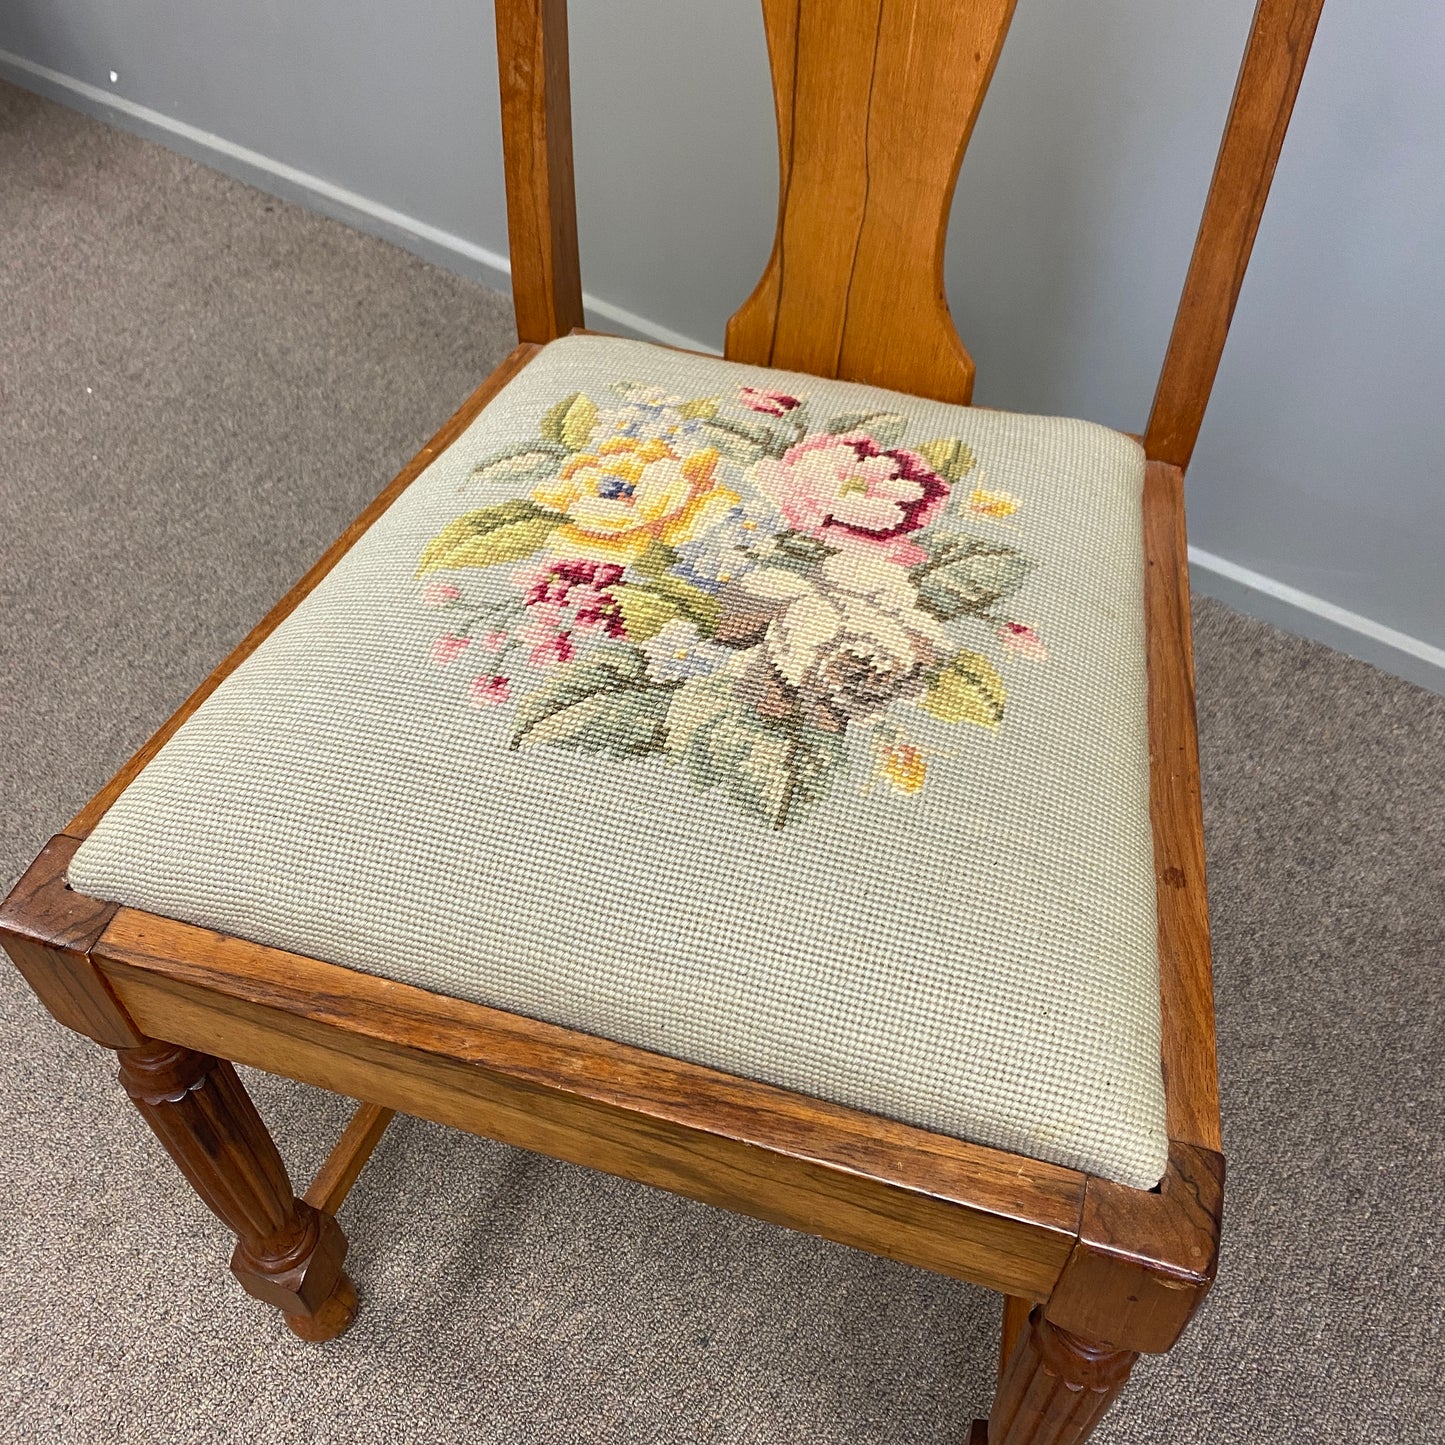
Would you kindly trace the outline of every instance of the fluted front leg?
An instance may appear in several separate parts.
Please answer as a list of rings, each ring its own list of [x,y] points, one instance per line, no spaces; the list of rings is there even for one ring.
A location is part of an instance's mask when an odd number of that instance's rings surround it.
[[[357,1307],[356,1291],[342,1267],[347,1242],[334,1218],[296,1198],[277,1148],[230,1063],[177,1045],[151,1040],[140,1046],[120,1049],[120,1080],[130,1098],[203,1201],[238,1237],[230,1266],[245,1290],[282,1310],[291,1329],[304,1339],[320,1341],[336,1337],[349,1325]]]
[[[1020,1333],[1002,1377],[987,1429],[987,1445],[1077,1445],[1091,1434],[1127,1380],[1138,1354],[1087,1341],[1058,1328],[1043,1317],[1042,1307],[1034,1307]]]

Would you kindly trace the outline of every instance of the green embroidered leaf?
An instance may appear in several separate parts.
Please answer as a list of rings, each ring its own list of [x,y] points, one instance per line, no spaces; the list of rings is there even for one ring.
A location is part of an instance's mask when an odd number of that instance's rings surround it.
[[[686,420],[709,420],[717,416],[719,405],[716,399],[708,398],[699,398],[682,404],[677,409],[680,415]]]
[[[675,606],[680,617],[695,624],[703,637],[711,636],[716,630],[722,609],[716,597],[703,589],[677,578],[664,576],[654,586]]]
[[[774,722],[762,717],[737,696],[733,677],[723,674],[688,682],[673,695],[667,718],[669,756],[684,765],[698,790],[717,789],[778,830],[826,795],[847,758],[842,736],[808,727],[791,720]]]
[[[598,407],[582,393],[576,392],[557,403],[544,414],[539,427],[542,437],[573,452],[580,450],[587,444],[598,417]]]
[[[645,657],[631,649],[615,648],[596,653],[586,659],[557,667],[542,686],[518,702],[512,747],[558,746],[636,756],[661,751],[666,741],[665,723],[674,687],[648,684],[645,673]]]
[[[841,414],[831,418],[826,427],[827,432],[838,434],[855,431],[864,431],[885,448],[900,442],[907,426],[907,418],[902,414],[883,411],[872,411]]]
[[[762,564],[782,567],[803,573],[808,572],[831,556],[837,555],[839,549],[831,547],[819,540],[794,530],[784,530],[772,540],[772,548],[758,559]]]
[[[934,558],[912,569],[910,576],[918,592],[919,606],[945,621],[964,615],[985,612],[997,601],[1017,591],[1034,564],[1015,547],[963,536],[944,536],[927,539]]]
[[[945,722],[953,724],[965,722],[993,729],[997,728],[1004,716],[1006,693],[1002,679],[990,661],[981,654],[965,651],[956,655],[934,676],[920,704],[925,710]]]
[[[744,465],[749,465],[767,456],[778,456],[786,447],[773,436],[728,419],[717,417],[703,423],[702,430],[709,443],[725,456]]]
[[[474,467],[470,475],[473,481],[495,482],[500,481],[516,484],[524,484],[540,480],[555,473],[558,463],[569,454],[562,446],[533,444],[485,459]]]
[[[567,519],[560,514],[541,507],[525,499],[514,499],[474,511],[452,521],[425,547],[415,575],[419,577],[435,570],[488,567],[520,560],[539,550],[553,530]]]
[[[594,694],[539,721],[526,735],[519,738],[519,745],[528,747],[546,745],[609,752],[626,756],[641,756],[662,751],[665,743],[665,719],[672,689],[662,687],[626,692]]]
[[[661,576],[648,583],[629,583],[612,589],[621,610],[628,639],[635,642],[645,641],[657,635],[668,622],[679,619],[693,623],[702,636],[711,636],[716,631],[720,610],[717,599],[707,592],[677,578]]]
[[[679,553],[673,548],[653,538],[641,557],[629,567],[629,572],[650,579],[662,578],[679,561]]]
[[[920,444],[916,449],[936,472],[951,484],[960,480],[976,465],[976,459],[970,447],[958,438],[940,438]]]
[[[680,613],[678,607],[660,591],[640,585],[623,585],[612,590],[621,611],[623,624],[628,639],[635,642],[643,642],[655,637],[667,623],[676,619]]]

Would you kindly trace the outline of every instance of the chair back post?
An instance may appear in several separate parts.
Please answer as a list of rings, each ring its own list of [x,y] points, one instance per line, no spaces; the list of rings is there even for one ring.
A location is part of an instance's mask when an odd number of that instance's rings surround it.
[[[943,264],[947,222],[957,173],[1014,10],[1015,0],[763,0],[779,136],[780,201],[773,251],[761,281],[728,325],[725,354],[732,359],[885,386],[942,400],[967,403],[975,368],[953,325],[944,293]]]
[[[584,324],[578,248],[572,146],[566,0],[497,0],[495,5],[512,287],[519,342],[542,344]]]
[[[1211,185],[1145,435],[1148,458],[1185,469],[1194,450],[1250,255],[1322,8],[1323,0],[1259,0]]]
[[[780,200],[773,251],[761,281],[728,324],[725,353],[731,359],[888,386],[908,393],[965,403],[971,399],[974,365],[953,327],[944,291],[942,249],[958,170],[1012,16],[1016,0],[762,0],[776,105],[780,156]],[[1324,0],[1259,0],[1146,433],[1149,458],[1184,469],[1192,455]],[[495,0],[514,305],[520,341],[543,343],[583,325],[572,155],[566,0]]]

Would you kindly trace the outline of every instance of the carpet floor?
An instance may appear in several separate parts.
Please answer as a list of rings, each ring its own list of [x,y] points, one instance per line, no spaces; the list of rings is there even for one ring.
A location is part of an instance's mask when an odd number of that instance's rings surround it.
[[[11,969],[0,970],[0,1440],[683,1445],[929,1445],[960,1441],[989,1396],[1000,1305],[984,1291],[409,1118],[395,1122],[341,1214],[364,1307],[349,1335],[325,1347],[304,1345],[229,1280],[225,1231],[199,1205],[113,1083],[114,1058],[53,1024]],[[0,88],[0,889],[259,617],[510,347],[506,300],[377,241],[3,84]],[[1431,1445],[1445,1420],[1445,1083],[1441,964],[1445,951],[1445,699],[1204,601],[1195,612],[1229,1185],[1222,1276],[1201,1314],[1171,1356],[1143,1361],[1099,1442]],[[346,1105],[299,1085],[247,1074],[298,1180],[308,1178],[344,1122]]]

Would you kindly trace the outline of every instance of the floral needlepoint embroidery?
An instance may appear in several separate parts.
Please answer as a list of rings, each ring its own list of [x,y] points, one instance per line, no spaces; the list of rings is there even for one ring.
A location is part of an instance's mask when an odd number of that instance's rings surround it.
[[[786,394],[744,386],[739,389],[739,399],[751,410],[775,417],[781,417],[800,406],[800,399]]]
[[[1033,628],[1017,622],[1006,622],[999,630],[998,635],[1008,650],[1037,661],[1047,660],[1049,654],[1046,646]]]
[[[510,682],[506,677],[492,674],[484,674],[475,678],[469,686],[469,698],[473,705],[479,707],[494,707],[510,701]]]
[[[908,794],[920,792],[926,779],[927,763],[922,750],[914,745],[896,739],[887,741],[879,740],[876,745],[877,760],[876,765],[877,775],[898,791]]]
[[[967,443],[954,436],[905,443],[909,418],[888,410],[816,416],[807,397],[746,386],[724,396],[684,397],[647,383],[623,381],[607,395],[575,392],[543,413],[533,437],[476,465],[472,478],[498,498],[449,522],[420,552],[421,602],[458,620],[430,646],[434,663],[453,664],[476,640],[490,667],[466,686],[474,707],[509,709],[512,749],[563,748],[628,757],[655,756],[774,828],[787,827],[828,795],[859,753],[866,781],[898,795],[915,796],[926,788],[933,749],[905,734],[901,719],[995,730],[1003,724],[1008,690],[981,643],[1037,660],[1047,654],[1035,632],[999,611],[1032,570],[1022,550],[968,530],[970,517],[1011,517],[1020,506],[1012,494],[959,486],[977,462]]]
[[[461,590],[452,584],[433,581],[424,587],[422,593],[423,603],[429,607],[440,608],[447,607],[461,598]]]
[[[437,639],[433,644],[431,653],[432,661],[438,665],[447,665],[455,661],[472,644],[469,637],[447,634]]]
[[[968,503],[969,510],[994,519],[1002,519],[1010,516],[1018,510],[1018,501],[1013,495],[1005,491],[990,490],[979,487],[970,492]]]
[[[647,675],[653,680],[664,683],[679,682],[689,678],[705,676],[724,667],[734,654],[727,648],[715,645],[701,638],[695,623],[675,619],[665,624],[656,636],[641,644],[641,650],[647,657]]]
[[[755,469],[756,480],[794,527],[826,543],[877,553],[892,561],[911,566],[928,555],[910,536],[926,527],[937,515],[950,489],[917,452],[901,449],[886,450],[862,431],[809,437],[788,449],[781,459],[761,461]]]

